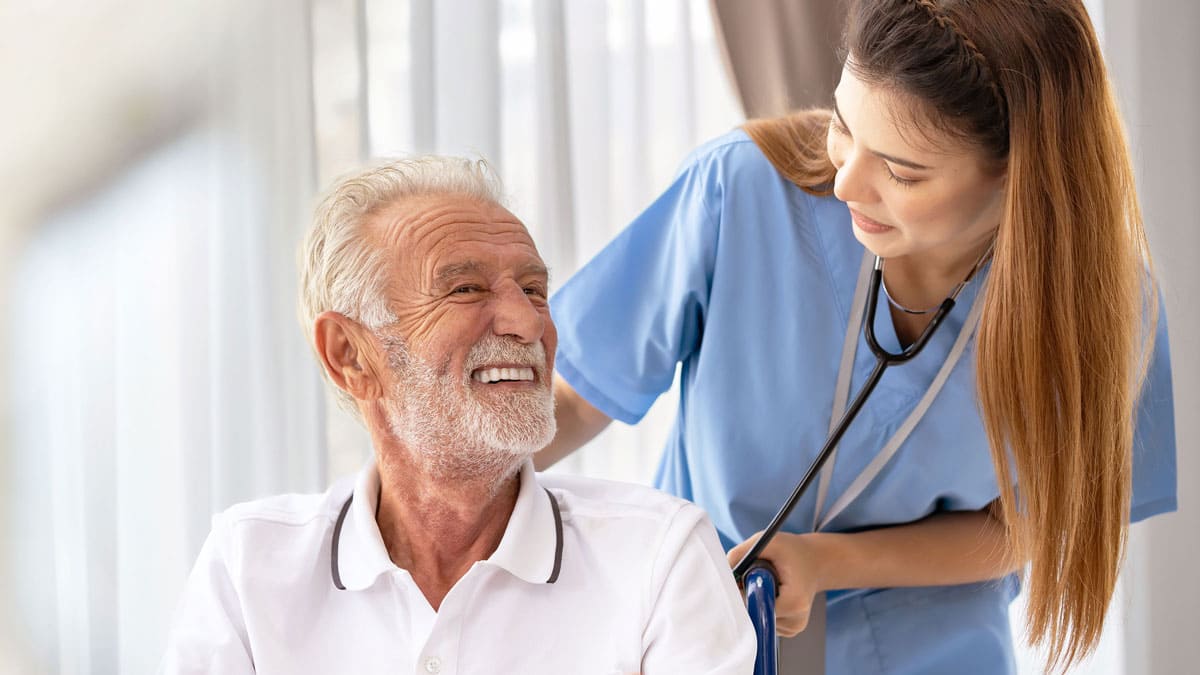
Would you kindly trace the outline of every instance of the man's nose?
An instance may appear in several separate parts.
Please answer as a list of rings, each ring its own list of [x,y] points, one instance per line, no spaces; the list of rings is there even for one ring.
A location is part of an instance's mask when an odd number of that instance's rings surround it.
[[[520,285],[514,282],[504,284],[496,291],[493,321],[493,332],[498,335],[511,337],[524,344],[531,344],[541,339],[545,329],[543,314]]]

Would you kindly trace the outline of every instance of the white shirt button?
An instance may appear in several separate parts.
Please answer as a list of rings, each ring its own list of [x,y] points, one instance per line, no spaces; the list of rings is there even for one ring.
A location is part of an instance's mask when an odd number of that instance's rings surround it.
[[[425,670],[432,675],[436,675],[441,672],[442,664],[438,657],[434,656],[435,657],[430,657],[425,660],[424,665]]]

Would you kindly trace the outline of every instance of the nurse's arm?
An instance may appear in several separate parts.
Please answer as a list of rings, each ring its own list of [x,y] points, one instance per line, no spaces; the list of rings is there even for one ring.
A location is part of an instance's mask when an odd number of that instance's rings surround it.
[[[556,373],[553,382],[553,387],[557,428],[556,435],[549,445],[534,455],[534,463],[537,470],[544,470],[568,455],[598,435],[611,421],[609,417],[589,403]]]
[[[1017,570],[1021,565],[1015,558],[996,504],[978,511],[937,513],[914,523],[848,534],[818,533],[813,543],[819,559],[823,561],[820,573],[822,590],[849,588],[873,588],[964,584],[999,578]]]
[[[762,555],[778,569],[780,595],[776,602],[778,628],[781,635],[791,636],[805,629],[814,595],[829,590],[844,589],[955,585],[1000,578],[1021,566],[1015,559],[999,514],[998,503],[979,511],[941,512],[912,523],[851,533],[778,534]],[[730,565],[735,564],[759,536],[755,535],[729,552]]]

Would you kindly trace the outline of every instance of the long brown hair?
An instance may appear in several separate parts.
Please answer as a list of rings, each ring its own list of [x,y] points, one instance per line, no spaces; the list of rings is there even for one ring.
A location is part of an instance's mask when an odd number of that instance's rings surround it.
[[[1098,641],[1123,557],[1129,517],[1134,412],[1156,319],[1157,302],[1126,139],[1094,30],[1081,0],[853,0],[846,35],[847,65],[859,78],[928,104],[928,123],[974,145],[987,157],[1006,164],[1008,194],[997,236],[977,342],[978,398],[1000,487],[1002,513],[1017,560],[1028,560],[1028,640],[1047,647],[1051,666],[1067,667],[1088,653]],[[778,171],[811,194],[830,194],[835,171],[826,154],[824,140],[829,111],[804,111],[782,119],[750,121],[745,128]]]

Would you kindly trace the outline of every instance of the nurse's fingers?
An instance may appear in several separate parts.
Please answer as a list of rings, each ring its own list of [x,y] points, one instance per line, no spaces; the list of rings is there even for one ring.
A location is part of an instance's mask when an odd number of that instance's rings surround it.
[[[786,595],[791,591],[807,591],[811,593],[814,589],[809,588],[810,558],[804,547],[804,542],[801,535],[781,532],[777,534],[761,553],[759,558],[770,562],[774,566],[780,593]],[[731,549],[727,555],[730,566],[735,567],[763,534],[761,530]],[[791,585],[790,589],[784,588]]]
[[[759,531],[743,542],[735,546],[728,552],[727,557],[729,563],[731,567],[735,567],[738,563],[763,534],[763,531]]]
[[[763,551],[761,557],[771,562],[776,569],[779,595],[776,601],[777,632],[786,637],[791,637],[803,631],[807,626],[814,596],[819,590],[814,573],[815,553],[807,543],[805,536],[788,533],[780,533]],[[734,567],[762,535],[760,531],[730,550],[727,558]]]
[[[801,584],[780,584],[780,594],[776,601],[776,618],[777,632],[786,637],[792,637],[805,629],[808,624],[812,607],[812,594]]]
[[[777,615],[776,620],[776,626],[778,635],[782,637],[789,638],[794,637],[805,630],[809,621],[809,611],[801,613],[785,615]]]

